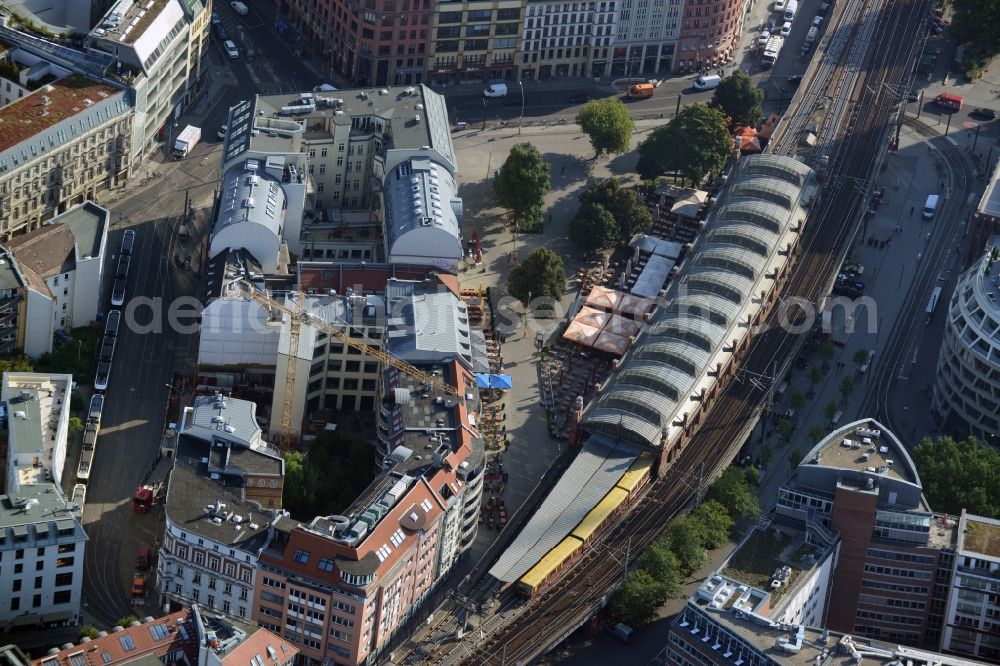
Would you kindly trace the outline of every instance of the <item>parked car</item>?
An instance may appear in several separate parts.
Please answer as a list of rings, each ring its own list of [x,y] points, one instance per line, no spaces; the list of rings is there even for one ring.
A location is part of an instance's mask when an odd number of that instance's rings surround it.
[[[970,117],[983,120],[992,120],[996,118],[996,113],[994,110],[986,108],[977,108],[972,111],[969,114]]]
[[[763,30],[757,40],[757,45],[761,47],[766,46],[767,43],[771,36],[771,33],[767,30]]]
[[[855,280],[846,280],[844,281],[838,280],[834,286],[833,291],[833,295],[844,296],[858,296],[864,293],[865,284]]]
[[[789,85],[797,87],[801,83],[803,79],[803,75],[795,75],[788,77],[787,81]]]
[[[785,0],[776,0],[774,7],[774,11],[779,13],[784,12],[786,3]]]
[[[138,549],[136,561],[136,568],[140,571],[145,571],[150,568],[151,558],[151,552],[149,547],[142,547]]]
[[[823,2],[820,6],[819,10],[819,14],[821,15],[825,15],[829,9],[830,3],[828,2]]]
[[[226,40],[224,43],[224,47],[227,54],[230,59],[239,59],[239,51],[235,43],[230,40]]]
[[[779,34],[783,37],[789,37],[792,27],[792,21],[785,21],[782,26]]]
[[[246,4],[237,0],[233,0],[230,5],[235,12],[240,15],[248,15],[249,9]]]
[[[217,133],[217,137],[221,140],[225,139],[227,134],[228,128],[227,124],[222,124],[220,128]]]
[[[215,12],[211,12],[211,24],[214,25],[221,25],[221,19],[219,15]]]
[[[333,92],[339,89],[328,83],[324,83],[319,85],[318,85],[313,88],[313,92]]]
[[[586,103],[590,101],[590,96],[586,94],[574,94],[567,99],[570,104],[582,104]]]
[[[819,27],[822,23],[824,19],[823,15],[818,15],[813,18],[812,26],[817,27]]]

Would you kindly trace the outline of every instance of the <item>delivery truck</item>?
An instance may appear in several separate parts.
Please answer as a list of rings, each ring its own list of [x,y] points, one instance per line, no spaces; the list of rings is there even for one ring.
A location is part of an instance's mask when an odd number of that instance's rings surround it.
[[[172,156],[176,159],[180,159],[186,157],[201,139],[201,128],[189,125],[181,131],[175,140],[172,151]]]

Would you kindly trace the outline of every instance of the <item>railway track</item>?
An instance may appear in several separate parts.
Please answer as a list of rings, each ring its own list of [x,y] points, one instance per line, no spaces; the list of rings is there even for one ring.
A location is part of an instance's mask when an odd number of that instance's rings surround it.
[[[961,238],[963,230],[961,226],[935,222],[927,236],[925,247],[918,261],[915,275],[888,339],[880,362],[875,365],[871,384],[873,388],[865,403],[865,412],[877,415],[880,422],[899,434],[903,434],[892,414],[890,401],[897,379],[903,379],[904,370],[913,363],[912,352],[923,335],[920,328],[914,327],[933,287],[953,284],[958,274],[957,255],[951,250]],[[928,139],[927,146],[929,156],[948,166],[947,196],[936,220],[961,219],[960,210],[966,203],[973,179],[969,164],[957,146],[942,137],[926,123],[915,119],[908,119],[907,124],[918,134]],[[947,312],[948,306],[946,302],[938,306]],[[941,139],[931,143],[932,138]]]
[[[827,187],[806,228],[781,306],[770,313],[766,329],[755,337],[740,369],[748,375],[769,376],[775,367],[783,367],[798,334],[781,326],[792,309],[822,302],[850,246],[870,198],[874,177],[886,151],[891,131],[890,119],[904,85],[909,82],[929,7],[928,0],[888,0],[881,2],[855,0],[867,13],[863,22],[852,27],[853,40],[861,37],[866,49],[841,47],[840,59],[824,82],[815,73],[800,103],[809,109],[793,114],[794,122],[775,142],[776,152],[789,154],[815,112],[826,110],[825,126],[830,133],[820,145],[828,147],[829,169],[838,174]],[[420,659],[434,664],[524,664],[551,648],[597,609],[623,578],[628,566],[663,529],[669,519],[685,509],[695,497],[693,478],[709,478],[727,466],[758,419],[771,387],[756,382],[736,380],[725,386],[706,420],[665,476],[657,480],[621,519],[549,588],[517,607],[509,591],[499,595],[499,611],[483,622],[482,640],[473,645],[463,640],[449,646],[447,654]],[[471,586],[470,598],[481,603],[496,587],[485,573]],[[812,159],[817,162],[823,154],[816,150]]]

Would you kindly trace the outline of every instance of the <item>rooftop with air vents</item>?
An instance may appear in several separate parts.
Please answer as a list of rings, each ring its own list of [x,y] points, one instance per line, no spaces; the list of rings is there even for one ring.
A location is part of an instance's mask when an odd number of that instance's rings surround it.
[[[246,500],[243,492],[245,483],[239,476],[213,473],[204,443],[190,438],[180,437],[175,462],[171,473],[165,506],[167,517],[173,524],[185,530],[224,545],[235,546],[247,551],[253,552],[265,546],[269,524],[273,518],[272,512],[263,510],[258,504]]]

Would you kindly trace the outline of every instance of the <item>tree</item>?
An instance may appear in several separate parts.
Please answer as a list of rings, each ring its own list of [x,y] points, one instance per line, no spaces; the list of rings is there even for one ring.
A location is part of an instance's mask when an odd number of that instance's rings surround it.
[[[787,440],[791,435],[794,430],[794,424],[789,418],[781,418],[777,424],[777,428],[783,439]]]
[[[855,365],[859,367],[865,363],[868,359],[869,354],[869,350],[866,348],[858,348],[853,355],[853,361]]]
[[[633,189],[626,187],[622,187],[618,180],[613,178],[595,180],[581,195],[580,199],[581,205],[592,204],[599,204],[608,210],[613,216],[617,224],[620,237],[622,241],[629,241],[635,234],[645,232],[652,225],[652,219],[649,211]]]
[[[814,364],[809,368],[808,378],[810,385],[810,392],[814,392],[815,385],[819,383],[823,378],[823,374],[822,370],[819,366]]]
[[[92,640],[96,639],[99,634],[99,629],[93,625],[82,626],[79,632],[79,638],[81,639],[86,637]]]
[[[804,406],[806,401],[804,395],[799,391],[797,391],[790,396],[790,406],[797,411],[801,410]]]
[[[81,432],[84,428],[83,424],[80,418],[75,416],[69,417],[68,426],[68,434],[71,436],[77,434],[75,433]]]
[[[852,378],[846,375],[842,380],[840,384],[839,390],[845,401],[854,389],[854,382]]]
[[[535,250],[528,255],[525,260],[511,270],[508,279],[508,292],[523,303],[528,304],[533,297],[548,297],[558,301],[564,294],[566,289],[566,277],[562,259],[555,253],[547,248],[542,247]]]
[[[640,567],[651,575],[652,579],[660,586],[658,597],[660,605],[669,598],[678,596],[681,592],[682,578],[680,570],[680,564],[676,557],[669,547],[669,543],[665,539],[661,538],[654,541],[646,551],[640,561]]]
[[[827,434],[827,429],[821,426],[815,426],[808,431],[808,436],[810,440],[814,444],[816,444],[824,438]]]
[[[733,140],[729,132],[726,118],[720,110],[701,104],[693,104],[683,108],[680,113],[666,125],[655,129],[639,146],[639,158],[637,169],[643,178],[655,178],[667,172],[678,172],[686,178],[696,187],[705,177],[718,175],[725,165],[733,148]]]
[[[754,519],[760,514],[760,506],[752,488],[747,484],[745,475],[739,468],[730,466],[711,485],[706,494],[706,502],[716,502],[722,506],[729,515],[736,519]]]
[[[958,515],[964,507],[970,513],[993,518],[1000,518],[1000,485],[996,481],[1000,476],[1000,454],[993,448],[971,437],[965,440],[957,441],[951,437],[945,436],[934,440],[925,437],[915,448],[913,458],[920,477],[925,495],[934,511]]]
[[[733,125],[742,125],[756,127],[761,121],[763,117],[762,105],[763,97],[763,91],[755,85],[748,75],[741,70],[737,69],[729,76],[723,79],[715,91],[710,105],[719,109],[730,118]]]
[[[707,554],[703,545],[705,538],[703,525],[689,514],[676,517],[667,527],[666,537],[670,551],[676,556],[683,576],[688,576],[702,566],[707,560]]]
[[[85,407],[85,403],[83,398],[77,393],[72,393],[70,401],[70,407],[71,411],[82,411]]]
[[[590,251],[613,248],[618,244],[620,237],[618,226],[613,215],[602,204],[586,203],[579,208],[569,227],[569,236],[577,245],[586,251]]]
[[[31,360],[26,355],[18,355],[6,358],[0,358],[0,374],[8,372],[33,372]]]
[[[752,488],[757,487],[759,484],[761,479],[759,470],[758,470],[752,465],[745,470],[745,482]]]
[[[772,445],[769,441],[765,441],[761,447],[760,460],[763,467],[766,468],[773,457],[774,450]],[[785,436],[786,440],[794,429],[794,425],[789,419],[783,419],[787,421],[788,429],[788,434]],[[779,431],[782,430],[782,426],[779,421]]]
[[[120,618],[116,621],[116,626],[120,626],[126,628],[134,622],[140,621],[139,617],[135,615],[127,615]]]
[[[519,225],[523,218],[541,210],[545,196],[551,188],[550,168],[536,148],[528,143],[514,145],[494,182],[494,187],[498,204],[511,212],[515,225]]]
[[[283,507],[294,513],[300,513],[309,504],[315,480],[314,469],[308,463],[305,454],[300,452],[289,452],[284,454],[285,468],[285,475],[283,485]]]
[[[616,96],[603,99],[590,101],[584,105],[578,114],[576,121],[589,139],[598,159],[605,154],[622,154],[629,150],[631,136],[635,126],[625,105]]]
[[[1000,22],[1000,3],[995,0],[954,0],[954,11],[951,28],[961,43],[965,44],[969,58],[981,62],[986,62],[993,56],[1000,52],[1000,32],[996,27]]]
[[[825,360],[830,360],[834,356],[835,350],[833,343],[829,340],[825,340],[824,342],[820,344],[817,351],[820,357]]]
[[[787,458],[790,469],[794,472],[801,462],[803,458],[803,454],[797,449],[791,449],[788,454]]]
[[[828,422],[830,421],[839,409],[837,403],[831,400],[824,408],[824,415]]]
[[[629,573],[622,585],[615,593],[611,602],[612,615],[622,622],[632,627],[638,627],[648,623],[655,619],[660,605],[659,597],[662,591],[660,587],[650,574],[641,568]]]
[[[735,524],[733,519],[725,506],[718,501],[710,500],[699,505],[692,514],[704,526],[704,538],[703,545],[709,549],[715,549],[726,543]]]

